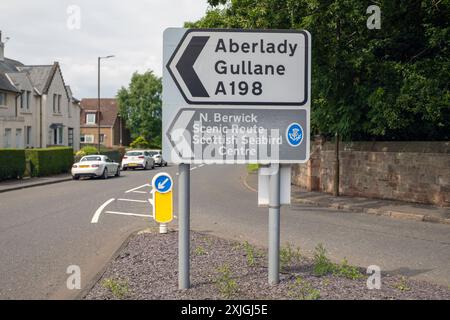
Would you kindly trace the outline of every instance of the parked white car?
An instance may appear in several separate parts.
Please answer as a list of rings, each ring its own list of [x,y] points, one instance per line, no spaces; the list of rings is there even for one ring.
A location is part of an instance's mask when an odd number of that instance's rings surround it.
[[[147,151],[153,158],[155,162],[155,165],[157,165],[161,167],[163,166],[167,166],[167,161],[164,160],[162,156],[162,151],[160,150],[147,150]]]
[[[73,165],[71,171],[73,180],[77,180],[81,177],[102,177],[104,180],[111,176],[120,176],[120,165],[104,155],[89,155],[84,157],[78,162]]]
[[[154,169],[155,165],[155,162],[152,156],[150,156],[149,152],[142,150],[130,150],[132,151],[127,151],[122,160],[122,170],[125,171],[128,169],[132,169],[141,168],[145,170],[150,169]]]

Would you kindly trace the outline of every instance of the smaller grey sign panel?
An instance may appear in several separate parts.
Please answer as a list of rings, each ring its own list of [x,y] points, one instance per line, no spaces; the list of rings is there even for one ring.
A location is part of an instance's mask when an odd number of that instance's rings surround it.
[[[303,163],[309,159],[309,129],[308,125],[309,115],[307,109],[287,110],[255,109],[199,109],[188,108],[180,110],[166,132],[167,137],[172,147],[172,161],[178,163]]]

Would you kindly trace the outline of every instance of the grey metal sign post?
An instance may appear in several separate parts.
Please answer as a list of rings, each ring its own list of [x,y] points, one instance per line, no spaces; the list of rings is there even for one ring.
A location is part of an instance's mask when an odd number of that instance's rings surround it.
[[[260,190],[268,190],[269,218],[269,284],[279,283],[280,211],[280,199],[287,204],[285,191],[280,198],[280,165],[289,165],[293,163],[305,163],[309,158],[310,141],[311,53],[311,35],[305,30],[258,30],[169,28],[164,31],[163,54],[164,58],[163,79],[163,157],[169,162],[179,165],[179,289],[190,288],[189,269],[190,235],[190,164],[239,164],[256,163],[270,166],[270,178],[260,179],[269,183]],[[290,182],[284,169],[282,190],[291,190],[284,185]]]
[[[272,164],[271,166],[272,174],[269,179],[269,187],[270,191],[269,196],[269,246],[268,269],[268,276],[269,284],[279,284],[279,260],[280,238],[280,169],[278,164]]]
[[[188,289],[190,286],[190,258],[189,260],[190,252],[190,164],[180,164],[179,167],[179,215],[178,217],[179,229],[179,289]]]

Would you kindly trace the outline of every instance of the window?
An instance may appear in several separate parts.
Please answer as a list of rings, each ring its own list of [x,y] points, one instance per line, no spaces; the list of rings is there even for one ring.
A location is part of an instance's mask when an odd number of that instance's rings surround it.
[[[53,97],[53,113],[61,113],[61,97],[63,96],[56,94],[54,94]]]
[[[52,129],[53,132],[52,133],[53,140],[52,143],[53,145],[57,145],[58,144],[58,140],[57,138],[58,132],[57,128]]]
[[[106,135],[105,137],[105,134],[100,134],[100,143],[104,143],[105,139]]]
[[[63,145],[63,127],[61,126],[56,126],[52,128],[51,128],[50,132],[51,136],[50,135],[51,141],[51,143],[49,144],[56,145]]]
[[[81,160],[81,162],[88,161],[101,161],[101,157],[97,156],[85,156],[87,157],[83,157]]]
[[[3,92],[0,92],[0,105],[2,106],[6,106],[7,104],[7,94]]]
[[[30,110],[31,96],[31,92],[29,91],[22,90],[21,93],[20,97],[17,99],[20,99],[20,109],[25,109],[28,111]]]
[[[68,128],[68,146],[69,146],[73,147],[74,143],[74,129],[72,128]]]
[[[58,143],[56,144],[62,145],[63,143],[63,127],[59,127],[57,128],[58,130]]]
[[[30,109],[31,96],[31,92],[30,91],[26,91],[26,108],[28,112]]]
[[[57,99],[57,95],[55,94],[53,94],[53,113],[56,113],[56,107]]]
[[[126,155],[127,156],[142,156],[143,154],[143,152],[135,151],[129,151],[131,152],[127,152]]]
[[[24,102],[25,96],[24,98],[25,92],[24,90],[21,91],[20,100],[20,109],[24,109]]]
[[[27,147],[30,146],[31,146],[31,141],[32,127],[30,126],[26,126],[25,129],[25,143]]]
[[[6,128],[5,130],[4,137],[4,148],[11,148],[11,134],[12,130],[10,128]]]
[[[86,124],[95,124],[96,122],[96,114],[94,113],[87,113],[86,116]]]
[[[81,135],[80,138],[80,142],[83,143],[94,143],[94,135]]]

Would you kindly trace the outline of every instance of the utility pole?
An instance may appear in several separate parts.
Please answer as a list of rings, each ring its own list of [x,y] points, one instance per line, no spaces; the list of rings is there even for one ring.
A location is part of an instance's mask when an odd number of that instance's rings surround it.
[[[98,93],[97,110],[97,114],[98,120],[97,118],[98,130],[98,154],[100,154],[101,144],[100,140],[101,132],[101,122],[100,117],[101,113],[100,100],[101,102],[100,95],[100,67],[101,59],[107,59],[115,57],[113,56],[115,55],[111,55],[103,57],[98,57]]]

